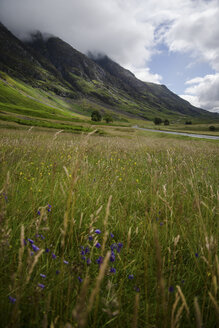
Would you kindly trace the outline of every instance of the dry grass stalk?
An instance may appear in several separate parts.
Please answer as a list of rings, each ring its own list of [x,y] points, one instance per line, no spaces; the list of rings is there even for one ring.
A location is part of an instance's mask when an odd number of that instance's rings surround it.
[[[134,313],[133,320],[133,324],[132,326],[133,328],[137,328],[138,324],[138,318],[139,302],[139,294],[137,293],[135,297]]]
[[[107,267],[111,252],[109,250],[106,255],[102,264],[101,264],[99,273],[97,277],[95,286],[91,293],[88,304],[87,312],[89,313],[91,310],[93,306],[95,298],[99,291],[101,283],[104,277],[105,272]]]
[[[107,224],[110,211],[110,208],[112,199],[112,195],[110,195],[108,201],[106,208],[106,212],[104,222],[104,227],[106,231],[106,228]]]
[[[219,326],[219,308],[218,303],[210,292],[208,293],[211,300],[214,306],[216,313],[217,323]]]
[[[26,280],[26,284],[28,283],[31,277],[32,271],[33,273],[34,268],[38,261],[41,255],[43,254],[44,250],[45,249],[41,249],[38,254],[34,257],[34,260],[31,266]]]
[[[180,287],[180,286],[177,285],[176,287],[178,291],[183,303],[187,313],[187,318],[189,318],[189,314],[190,314],[189,308],[186,301],[185,297]]]
[[[82,286],[82,288],[75,307],[72,313],[73,317],[77,322],[79,327],[84,327],[86,324],[86,315],[85,304],[88,288],[89,282],[89,278],[87,275]]]
[[[175,318],[174,320],[175,316],[175,313],[178,303],[180,299],[178,292],[177,292],[175,296],[175,301],[172,308],[171,319],[171,328],[174,328],[175,326]]]
[[[197,328],[201,328],[203,327],[202,322],[202,318],[200,308],[198,302],[197,297],[195,297],[194,302],[195,311],[196,321],[196,326]]]

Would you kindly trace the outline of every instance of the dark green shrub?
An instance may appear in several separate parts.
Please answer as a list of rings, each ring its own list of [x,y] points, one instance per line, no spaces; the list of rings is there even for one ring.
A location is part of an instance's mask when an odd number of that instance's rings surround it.
[[[216,130],[215,126],[209,126],[209,131],[215,131]]]
[[[94,110],[91,114],[91,120],[93,121],[97,121],[95,122],[101,121],[102,117],[99,111],[98,110]]]
[[[156,125],[160,125],[162,123],[162,119],[157,117],[155,117],[154,120],[154,124]]]
[[[164,120],[164,125],[169,125],[170,124],[168,119]]]

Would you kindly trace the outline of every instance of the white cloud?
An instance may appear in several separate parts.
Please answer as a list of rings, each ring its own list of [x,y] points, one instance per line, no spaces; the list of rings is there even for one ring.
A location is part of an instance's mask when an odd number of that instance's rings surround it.
[[[130,66],[125,67],[128,69],[132,72],[133,72],[136,77],[141,80],[146,82],[149,81],[151,82],[160,84],[162,79],[162,76],[158,74],[155,74],[151,73],[149,68],[136,68],[130,65]]]
[[[212,111],[217,112],[219,113],[219,73],[215,73],[217,74],[211,74],[204,77],[197,77],[186,82],[186,84],[190,86],[185,90],[185,95],[181,95],[181,97],[187,100],[193,104],[193,105]]]

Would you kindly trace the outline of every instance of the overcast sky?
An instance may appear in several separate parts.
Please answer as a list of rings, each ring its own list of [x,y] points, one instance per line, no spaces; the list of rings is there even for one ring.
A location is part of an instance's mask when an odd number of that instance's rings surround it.
[[[38,30],[58,36],[76,48],[86,54],[88,51],[106,54],[121,65],[131,70],[141,80],[165,84],[171,90],[189,101],[196,106],[219,112],[219,0],[0,0],[0,20],[14,33],[21,38],[27,37],[29,33]]]

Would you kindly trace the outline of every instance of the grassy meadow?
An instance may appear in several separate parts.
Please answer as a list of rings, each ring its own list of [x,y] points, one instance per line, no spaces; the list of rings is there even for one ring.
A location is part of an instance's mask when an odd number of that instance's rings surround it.
[[[219,263],[218,254],[219,222],[218,217],[219,145],[217,141],[192,140],[173,136],[169,137],[138,131],[129,134],[115,129],[112,136],[100,136],[94,133],[77,135],[65,132],[47,131],[2,129],[0,143],[0,225],[1,231],[0,264],[0,327],[102,327],[147,327],[151,328],[200,327],[211,328],[219,326]]]

